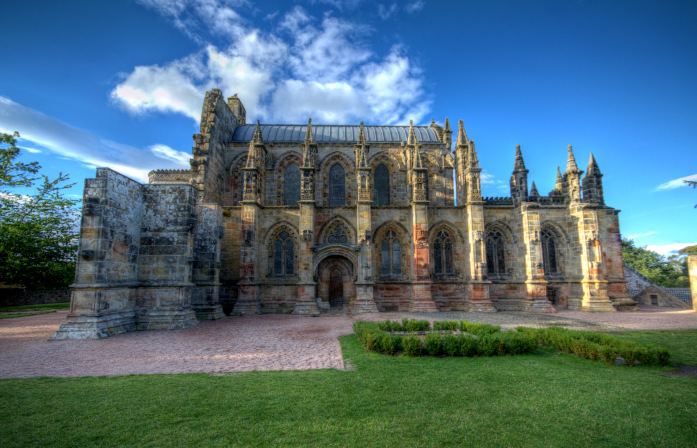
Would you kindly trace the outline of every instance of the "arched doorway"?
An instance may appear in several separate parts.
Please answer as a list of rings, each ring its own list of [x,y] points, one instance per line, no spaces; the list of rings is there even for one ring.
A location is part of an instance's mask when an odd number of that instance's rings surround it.
[[[325,312],[335,312],[344,310],[351,304],[354,299],[356,294],[354,268],[353,263],[343,256],[338,255],[334,255],[326,258],[320,262],[317,268],[317,290],[318,303],[321,309]]]
[[[339,308],[343,307],[343,276],[341,270],[334,266],[331,271],[329,280],[328,295],[328,301],[331,308]]]

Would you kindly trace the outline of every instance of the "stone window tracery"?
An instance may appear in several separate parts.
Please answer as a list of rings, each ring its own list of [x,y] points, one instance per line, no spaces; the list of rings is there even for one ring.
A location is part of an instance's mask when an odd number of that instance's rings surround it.
[[[382,242],[381,247],[382,263],[381,274],[384,275],[396,274],[397,275],[401,274],[401,247],[395,231],[388,231],[385,235]]]
[[[282,231],[278,236],[274,243],[273,252],[273,276],[289,276],[294,274],[294,247],[292,239],[290,235],[287,231]]]
[[[486,253],[487,273],[491,275],[498,275],[506,273],[505,258],[505,236],[498,230],[494,230],[487,235],[486,242]]]
[[[446,275],[453,274],[453,246],[452,239],[448,233],[442,230],[437,233],[433,246],[434,272],[437,275]]]
[[[374,175],[374,193],[373,202],[375,206],[385,206],[390,205],[390,188],[389,169],[383,164],[379,164],[375,170]]]
[[[555,274],[560,273],[557,249],[558,246],[555,235],[549,229],[545,229],[541,233],[542,250],[544,271],[545,275]]]
[[[297,206],[300,198],[300,171],[298,165],[292,163],[285,169],[284,176],[284,205]]]
[[[345,185],[346,177],[345,170],[341,164],[336,163],[330,168],[329,175],[329,206],[341,206],[345,205]]]
[[[343,225],[336,225],[331,231],[328,236],[327,239],[328,242],[334,244],[347,244],[349,240],[348,233]]]

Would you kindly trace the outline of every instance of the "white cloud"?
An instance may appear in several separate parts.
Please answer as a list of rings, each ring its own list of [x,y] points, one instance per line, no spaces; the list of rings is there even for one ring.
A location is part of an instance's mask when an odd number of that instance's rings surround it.
[[[386,20],[393,16],[397,10],[397,3],[393,3],[388,6],[381,4],[378,5],[378,15],[381,19]]]
[[[109,167],[126,175],[142,181],[147,181],[147,173],[154,168],[188,168],[188,159],[184,159],[182,153],[162,145],[156,145],[148,149],[141,149],[100,138],[94,135],[71,126],[37,111],[26,107],[0,96],[0,131],[17,130],[21,135],[21,142],[28,142],[51,151],[70,160],[74,160],[84,165],[103,166]]]
[[[689,180],[692,181],[697,181],[697,174],[693,174],[688,176],[672,180],[668,182],[662,184],[655,188],[655,191],[669,190],[682,187],[688,187],[688,184],[683,181]]]
[[[333,6],[338,9],[341,10],[347,9],[348,10],[354,9],[365,0],[309,0],[311,4],[325,4]]]
[[[697,241],[692,243],[675,243],[660,245],[647,245],[646,249],[653,251],[665,256],[668,255],[675,255],[680,250],[688,246],[697,245]]]
[[[371,50],[369,39],[370,29],[326,14],[322,19],[314,18],[298,6],[278,19],[278,35],[264,32],[244,25],[244,20],[229,20],[229,31],[223,24],[210,30],[226,38],[230,45],[224,48],[210,44],[198,52],[163,65],[137,66],[110,92],[112,100],[132,113],[156,112],[183,114],[199,123],[202,98],[207,90],[218,86],[227,95],[237,93],[244,103],[249,119],[259,118],[267,121],[304,122],[308,116],[327,123],[349,123],[361,120],[391,124],[403,124],[412,119],[418,122],[428,113],[431,103],[425,92],[422,72],[405,53],[404,49],[395,46],[385,57],[380,57]],[[193,16],[202,24],[213,20],[215,8],[229,8],[218,1],[188,0],[145,0],[140,2],[156,10],[193,34],[197,26],[190,22]],[[345,8],[349,3],[341,2]]]
[[[657,232],[652,231],[650,232],[645,233],[641,234],[636,234],[630,235],[626,238],[631,240],[648,236],[653,235]]]
[[[416,0],[418,1],[413,1],[407,4],[405,8],[406,11],[410,14],[412,14],[417,12],[423,9],[425,2],[421,0]]]
[[[27,147],[23,146],[19,146],[19,147],[21,150],[25,150],[30,153],[42,153],[42,151],[38,149],[34,148]]]

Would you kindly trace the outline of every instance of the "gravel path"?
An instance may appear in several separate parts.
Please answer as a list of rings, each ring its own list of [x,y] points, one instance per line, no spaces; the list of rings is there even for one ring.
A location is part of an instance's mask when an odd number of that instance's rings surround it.
[[[404,317],[434,319],[464,319],[500,325],[506,330],[521,325],[538,327],[556,325],[574,329],[604,330],[697,328],[697,313],[693,311],[675,311],[650,307],[638,312],[604,313],[563,312],[551,314],[502,312],[498,313],[475,313],[453,312],[430,314],[386,313],[355,316],[330,316],[314,317],[282,315],[239,316],[213,321],[202,321],[196,326],[185,330],[138,332],[124,334],[101,340],[63,341],[47,341],[66,317],[68,311],[25,317],[0,320],[0,378],[36,377],[41,376],[68,377],[137,374],[206,372],[211,373],[258,370],[295,370],[329,368],[342,369],[344,365],[337,337],[352,333],[352,322],[358,319],[375,320],[400,320]]]

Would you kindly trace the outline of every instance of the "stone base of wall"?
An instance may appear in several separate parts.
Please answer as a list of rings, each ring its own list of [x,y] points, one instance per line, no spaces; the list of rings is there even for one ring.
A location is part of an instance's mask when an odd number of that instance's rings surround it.
[[[137,330],[174,330],[187,328],[198,324],[195,312],[191,309],[182,309],[172,310],[159,309],[155,310],[144,310],[137,312],[136,327]]]
[[[84,314],[76,315],[69,315],[66,322],[61,325],[58,330],[49,340],[85,339],[97,339],[106,338],[116,334],[124,333],[136,330],[136,325],[135,312],[132,310],[107,313]]]
[[[398,284],[384,284],[382,283],[373,285],[373,299],[379,312],[393,312],[400,311],[404,312],[408,311],[412,295],[411,284],[402,283]]]
[[[367,313],[378,312],[378,309],[374,300],[373,293],[373,283],[364,284],[366,283],[356,283],[356,297],[352,304],[351,302],[349,310],[353,313]]]

